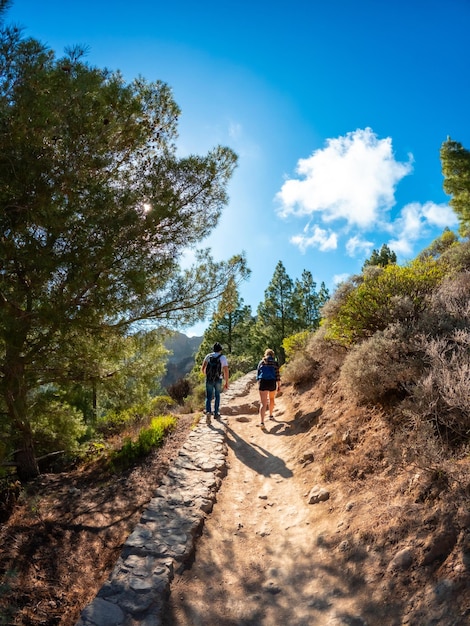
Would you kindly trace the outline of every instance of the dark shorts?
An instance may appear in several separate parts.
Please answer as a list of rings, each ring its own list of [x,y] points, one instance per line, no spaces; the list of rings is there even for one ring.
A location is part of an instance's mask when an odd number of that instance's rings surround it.
[[[277,387],[277,381],[275,380],[265,380],[261,379],[260,381],[259,379],[259,390],[262,391],[275,391]]]

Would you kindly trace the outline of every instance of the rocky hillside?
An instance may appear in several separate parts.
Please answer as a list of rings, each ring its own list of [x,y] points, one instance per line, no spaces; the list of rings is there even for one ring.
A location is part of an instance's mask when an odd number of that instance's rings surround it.
[[[202,341],[202,337],[189,337],[183,333],[175,332],[165,342],[165,347],[172,352],[168,359],[165,375],[162,380],[163,387],[167,388],[190,372],[194,365],[194,358]]]

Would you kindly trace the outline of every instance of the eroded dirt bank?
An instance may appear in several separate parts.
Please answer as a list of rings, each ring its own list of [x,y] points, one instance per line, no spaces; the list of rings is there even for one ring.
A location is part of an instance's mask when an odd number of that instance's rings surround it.
[[[454,604],[455,597],[465,591],[466,572],[459,572],[457,563],[454,580],[435,573],[436,567],[414,567],[398,559],[401,550],[396,521],[400,508],[409,505],[392,501],[381,466],[377,466],[377,480],[361,483],[327,483],[330,499],[313,505],[308,503],[312,486],[326,486],[314,459],[320,441],[334,436],[327,419],[322,428],[318,417],[329,408],[319,406],[313,396],[306,395],[293,401],[292,394],[285,393],[277,402],[273,421],[267,421],[265,432],[257,427],[258,417],[246,408],[257,401],[258,393],[254,385],[246,397],[229,402],[232,415],[228,415],[228,473],[217,496],[217,503],[207,519],[197,546],[195,560],[188,569],[174,578],[164,626],[304,626],[345,624],[357,626],[428,626],[432,624],[455,626],[470,623],[470,608],[462,598],[459,606]],[[425,506],[417,515],[428,515]],[[373,532],[380,527],[381,540]]]

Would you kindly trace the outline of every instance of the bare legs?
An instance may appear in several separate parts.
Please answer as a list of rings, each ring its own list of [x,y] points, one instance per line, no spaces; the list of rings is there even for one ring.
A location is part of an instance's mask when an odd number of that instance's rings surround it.
[[[260,422],[263,426],[266,410],[266,409],[268,402],[269,391],[265,391],[259,390],[260,400],[260,406],[259,410]]]
[[[272,391],[270,391],[268,392],[269,396],[269,415],[270,417],[274,415],[273,414],[275,403],[276,390]]]

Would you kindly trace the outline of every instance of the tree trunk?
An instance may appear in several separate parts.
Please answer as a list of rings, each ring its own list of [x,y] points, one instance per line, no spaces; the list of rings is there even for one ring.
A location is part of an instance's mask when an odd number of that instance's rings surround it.
[[[27,442],[25,437],[23,440],[23,448],[14,452],[14,459],[17,466],[17,472],[19,480],[23,483],[27,482],[37,477],[40,473],[37,461],[35,456],[32,438],[31,436]]]
[[[27,388],[24,363],[17,346],[7,346],[6,365],[4,369],[3,392],[8,411],[14,445],[16,449],[14,456],[17,467],[18,476],[22,482],[26,482],[37,477],[40,473],[35,454],[31,426],[28,420],[27,411]]]

